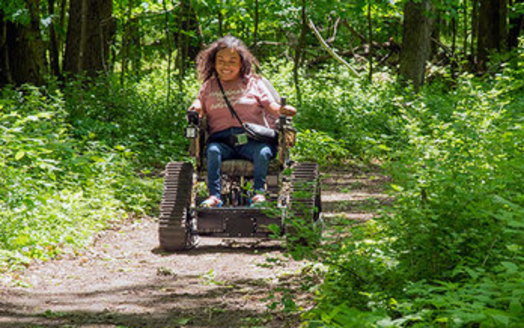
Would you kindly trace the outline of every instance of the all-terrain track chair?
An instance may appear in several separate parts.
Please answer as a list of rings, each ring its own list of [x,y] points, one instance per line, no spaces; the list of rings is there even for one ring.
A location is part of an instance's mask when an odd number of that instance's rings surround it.
[[[269,201],[266,207],[249,207],[250,187],[253,176],[253,162],[237,159],[224,161],[221,166],[222,182],[222,198],[224,205],[219,208],[205,208],[197,206],[204,197],[198,195],[199,188],[205,181],[207,176],[205,154],[205,150],[208,134],[205,120],[198,120],[198,116],[190,116],[186,136],[191,139],[190,154],[194,159],[195,165],[189,162],[169,162],[165,168],[164,193],[160,208],[159,229],[160,246],[167,251],[178,251],[192,248],[194,237],[198,235],[220,237],[266,237],[274,233],[268,227],[272,225],[278,225],[280,232],[293,233],[289,221],[293,217],[300,217],[310,224],[313,229],[321,214],[319,175],[317,164],[312,162],[302,163],[289,161],[289,150],[294,145],[296,132],[291,124],[291,118],[282,115],[276,123],[276,128],[279,132],[278,153],[276,159],[271,162],[266,179]],[[265,81],[275,100],[280,98],[269,82]]]

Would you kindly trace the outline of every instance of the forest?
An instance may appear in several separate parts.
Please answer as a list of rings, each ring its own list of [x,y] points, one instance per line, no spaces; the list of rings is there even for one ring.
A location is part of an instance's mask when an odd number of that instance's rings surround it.
[[[293,317],[294,327],[523,327],[524,317],[524,0],[361,0],[349,1],[315,0],[0,0],[0,283],[16,283],[16,276],[31,266],[88,250],[101,232],[140,217],[157,217],[163,187],[162,171],[168,161],[191,161],[185,136],[186,112],[201,87],[194,67],[197,53],[221,36],[232,35],[244,41],[260,62],[257,73],[267,78],[298,112],[293,123],[298,132],[292,159],[318,162],[324,175],[337,170],[379,168],[388,178],[385,188],[392,201],[379,205],[373,218],[360,223],[336,216],[326,219],[322,242],[286,248],[288,258],[311,263],[301,280],[310,305],[302,308],[299,298],[288,292],[274,302],[271,308]],[[186,320],[177,326],[191,326]]]

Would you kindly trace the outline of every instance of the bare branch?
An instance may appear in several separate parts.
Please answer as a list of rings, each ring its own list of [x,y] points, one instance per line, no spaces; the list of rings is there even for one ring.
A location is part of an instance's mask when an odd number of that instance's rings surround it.
[[[316,28],[312,20],[310,18],[309,21],[309,26],[312,30],[319,41],[326,51],[335,59],[340,63],[347,67],[356,77],[360,77],[359,73],[348,63],[331,49],[322,37]]]
[[[340,16],[339,18],[338,16],[334,24],[333,28],[333,32],[332,36],[328,39],[325,41],[328,43],[333,43],[335,40],[338,29],[338,26],[341,20]]]
[[[261,41],[257,41],[256,45],[253,46],[257,46],[268,45],[271,46],[287,46],[287,43],[274,41],[269,41],[259,40]]]

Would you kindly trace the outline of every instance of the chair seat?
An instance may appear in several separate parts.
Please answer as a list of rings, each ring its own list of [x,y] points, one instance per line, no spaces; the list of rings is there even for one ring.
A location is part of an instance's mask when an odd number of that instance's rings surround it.
[[[252,162],[248,160],[238,159],[233,159],[229,160],[222,161],[221,168],[221,173],[231,176],[243,176],[248,178],[253,177],[254,170],[254,166]],[[277,160],[272,160],[269,165],[268,173],[272,173],[279,172],[279,164]]]
[[[252,177],[254,170],[254,166],[252,162],[247,160],[237,159],[227,160],[222,162],[221,167],[221,173],[232,176],[241,176]]]

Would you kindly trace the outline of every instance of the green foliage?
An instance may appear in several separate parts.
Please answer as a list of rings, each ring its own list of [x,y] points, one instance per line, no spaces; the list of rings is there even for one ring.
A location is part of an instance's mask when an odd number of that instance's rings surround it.
[[[367,150],[387,160],[386,167],[393,180],[391,191],[396,196],[392,208],[385,210],[380,218],[360,226],[342,228],[334,237],[326,236],[317,258],[327,267],[315,308],[303,316],[310,327],[519,327],[523,320],[524,292],[524,256],[524,184],[524,130],[522,126],[522,83],[524,71],[520,60],[507,63],[505,71],[496,77],[479,79],[469,75],[461,76],[454,88],[449,88],[448,81],[435,81],[418,95],[398,89],[394,84],[385,85],[382,94],[395,95],[383,116],[392,115],[387,131],[376,125],[369,127],[388,132],[386,139]],[[332,123],[330,134],[339,126]],[[370,135],[378,136],[377,130]]]
[[[522,129],[516,118],[504,109],[510,101],[504,97],[499,97],[500,91],[493,89],[482,90],[465,83],[448,96],[456,99],[453,112],[448,120],[444,120],[437,114],[441,109],[426,108],[421,99],[415,100],[410,108],[402,109],[409,146],[397,154],[399,160],[392,163],[392,173],[399,184],[395,214],[389,221],[391,231],[398,239],[393,246],[401,254],[401,263],[413,278],[437,278],[445,276],[457,265],[487,265],[491,260],[495,263],[507,257],[506,245],[518,241],[524,227],[520,221],[524,210],[521,205],[523,192],[521,181],[524,173],[522,164]]]
[[[30,14],[25,1],[21,0],[0,0],[0,6],[1,10],[5,16],[4,16],[6,20],[23,24],[29,24],[30,20]]]
[[[66,121],[67,117],[63,95],[59,91],[27,86],[17,90],[3,88],[0,104],[0,128],[2,132],[0,160],[0,247],[0,267],[2,271],[12,265],[27,264],[31,258],[48,259],[67,249],[81,247],[90,243],[96,232],[126,218],[128,211],[146,212],[159,201],[158,180],[140,180],[135,176],[130,159],[132,153],[121,147],[112,148],[87,138],[82,141],[72,138],[72,128]]]
[[[335,65],[318,65],[324,52],[310,33],[306,35],[306,56],[299,74],[301,101],[294,123],[299,132],[293,158],[300,161],[315,160],[324,167],[340,166],[359,159],[383,161],[393,180],[394,205],[365,225],[337,228],[319,244],[318,229],[302,218],[290,219],[287,243],[292,257],[320,260],[324,281],[316,291],[316,306],[303,316],[309,327],[520,327],[524,321],[524,144],[523,114],[524,102],[524,51],[494,55],[488,69],[495,74],[481,79],[464,73],[452,81],[435,78],[417,96],[395,83],[389,70],[376,66],[373,83],[355,79]],[[114,15],[118,23],[108,75],[91,81],[82,77],[66,80],[60,91],[50,83],[48,87],[2,88],[0,111],[0,272],[36,259],[46,260],[68,250],[89,245],[97,232],[125,219],[129,213],[151,213],[158,206],[161,189],[158,172],[168,160],[185,158],[187,143],[183,136],[185,110],[198,91],[198,82],[188,74],[168,91],[165,58],[182,32],[197,40],[195,31],[180,31],[179,2],[139,1],[126,0],[115,2]],[[370,5],[376,58],[390,50],[380,45],[390,37],[399,40],[402,1],[322,1],[306,2],[308,18],[313,19],[334,50],[353,49],[362,55],[360,34],[367,38],[367,10]],[[291,60],[302,25],[301,0],[258,1],[257,41],[271,41],[274,45],[252,48],[264,63],[261,71],[290,102],[298,107]],[[215,40],[220,33],[236,35],[253,46],[255,23],[254,0],[214,1],[192,1],[205,45]],[[475,2],[453,0],[436,3],[445,24],[456,26],[458,41],[468,33],[463,17]],[[0,1],[3,20],[26,25],[31,20],[26,0]],[[63,40],[66,33],[55,17],[46,16],[48,3],[42,0],[34,14],[40,15],[41,35],[47,41],[51,22]],[[270,307],[294,313],[298,310],[290,290],[277,288]],[[127,32],[141,35],[129,53],[121,49]],[[454,63],[468,45],[467,37],[449,56]],[[126,59],[133,61],[132,79],[114,72],[127,66]],[[510,6],[510,18],[522,13],[522,3]],[[441,43],[449,45],[453,36],[442,32]],[[432,66],[434,71],[446,71],[443,67]],[[187,324],[189,319],[181,318],[179,323]],[[136,31],[126,28],[135,23]]]
[[[295,153],[300,159],[310,159],[317,155],[317,159],[321,165],[335,165],[341,163],[346,158],[369,159],[379,157],[389,156],[388,151],[398,143],[401,132],[401,120],[394,100],[399,91],[392,81],[391,74],[386,71],[377,73],[374,84],[353,79],[344,71],[340,72],[338,68],[331,65],[313,72],[305,72],[301,73],[302,105],[298,105],[293,86],[292,66],[278,61],[272,64],[263,66],[262,72],[272,83],[282,96],[287,96],[288,102],[298,107],[294,123],[297,129],[301,132],[298,137],[298,144]]]
[[[477,324],[483,327],[520,327],[524,319],[524,266],[522,262],[518,265],[511,262],[501,262],[488,272],[482,268],[459,268],[455,271],[466,270],[468,276],[467,280],[456,282],[435,281],[435,283],[429,284],[423,281],[407,285],[407,295],[410,299],[397,304],[395,310],[403,315],[395,321],[399,323],[415,321],[414,327],[423,327],[425,323],[431,323],[435,325],[446,325],[446,327],[468,327]],[[419,318],[416,320],[407,320],[410,318]]]
[[[314,131],[307,129],[297,134],[297,142],[294,148],[292,149],[295,159],[299,161],[316,161],[320,166],[336,165],[340,165],[347,161],[350,153],[344,146],[344,140],[336,140],[326,133]]]
[[[301,26],[301,1],[259,1],[258,41],[275,41],[286,46],[273,45],[256,48],[258,57],[265,61],[261,71],[290,102],[299,108],[294,122],[299,134],[293,156],[297,160],[315,160],[324,167],[339,166],[358,159],[383,161],[390,172],[395,203],[379,217],[361,226],[337,228],[319,244],[318,229],[298,217],[288,223],[295,233],[286,240],[292,257],[320,260],[324,281],[316,290],[316,306],[303,317],[310,327],[518,327],[523,320],[524,294],[524,226],[523,191],[524,171],[522,113],[524,106],[524,59],[522,51],[496,56],[489,67],[497,75],[481,79],[465,74],[452,81],[435,79],[417,96],[397,85],[387,69],[377,68],[373,83],[352,78],[336,65],[314,65],[298,71],[302,104],[298,107],[293,76],[293,63],[276,58],[292,56]],[[188,74],[168,91],[165,56],[168,52],[163,2],[149,0],[136,2],[131,0],[114,3],[119,32],[123,32],[127,23],[136,23],[141,37],[133,53],[143,71],[128,72],[132,78],[110,72],[104,77],[92,80],[81,77],[67,80],[59,92],[55,87],[3,89],[0,104],[0,272],[13,265],[28,265],[33,258],[49,259],[68,249],[87,246],[99,231],[125,219],[129,212],[150,213],[159,203],[161,179],[155,178],[167,160],[185,158],[187,143],[183,136],[185,110],[198,91],[198,82]],[[254,0],[240,1],[191,1],[201,26],[204,44],[216,40],[220,15],[222,34],[232,33],[252,46],[254,39]],[[347,26],[364,35],[368,2],[309,1],[308,12],[326,38],[331,37],[338,16],[348,25],[339,29],[331,45],[335,49],[348,49],[363,44]],[[400,34],[400,2],[380,1],[371,3],[373,38],[378,44]],[[27,24],[30,15],[23,1],[2,1],[1,5],[6,20]],[[299,311],[289,290],[283,288],[270,306],[289,312]],[[167,31],[175,36],[178,32],[177,3],[167,3]],[[124,34],[118,32],[111,50],[114,56],[110,66],[116,71],[126,55],[119,48]],[[440,7],[459,21],[458,32],[462,33],[460,1],[447,1]],[[306,61],[320,55],[317,41],[308,33]]]
[[[336,139],[344,140],[343,146],[359,158],[366,158],[380,156],[392,141],[398,133],[398,119],[394,105],[391,100],[394,99],[395,90],[388,82],[389,74],[385,73],[380,76],[385,79],[383,82],[379,81],[374,85],[350,79],[345,73],[340,74],[334,68],[321,72],[305,85],[305,100],[297,118],[298,127],[306,126],[309,128],[327,132]]]
[[[89,87],[84,87],[85,81],[79,80],[69,82],[64,91],[67,97],[66,107],[69,114],[68,120],[74,127],[75,138],[86,140],[96,140],[103,143],[112,148],[117,147],[124,147],[134,153],[139,153],[141,156],[134,156],[133,160],[140,162],[142,166],[151,167],[155,165],[162,165],[170,159],[186,156],[186,147],[188,143],[184,136],[183,130],[185,126],[185,114],[191,100],[188,94],[177,93],[167,100],[166,78],[165,73],[158,74],[153,72],[148,75],[144,75],[140,81],[133,82],[129,81],[123,88],[115,78],[102,78],[87,82]]]

